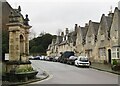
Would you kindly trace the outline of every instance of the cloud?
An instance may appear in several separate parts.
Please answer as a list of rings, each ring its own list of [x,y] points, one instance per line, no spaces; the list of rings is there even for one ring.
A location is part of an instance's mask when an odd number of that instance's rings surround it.
[[[99,22],[100,20],[101,15],[104,13],[104,14],[108,14],[108,13],[112,4],[113,8],[118,5],[117,4],[118,0],[98,0],[100,1],[92,0],[58,0],[24,0],[16,0],[18,1],[12,0],[8,0],[14,8],[15,6],[16,5],[14,4],[21,5],[23,15],[28,14],[30,19],[30,23],[33,27],[31,28],[34,29],[36,32],[38,34],[43,31],[48,32],[54,34],[56,34],[58,29],[66,30],[65,29],[66,27],[71,28],[69,29],[74,28],[74,24],[76,23],[80,25],[80,26],[84,26],[89,20],[91,20]]]

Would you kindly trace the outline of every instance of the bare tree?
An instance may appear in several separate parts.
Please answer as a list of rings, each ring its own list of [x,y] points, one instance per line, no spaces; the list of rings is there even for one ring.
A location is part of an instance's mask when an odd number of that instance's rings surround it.
[[[29,40],[30,40],[36,37],[36,32],[32,29],[30,29]]]
[[[60,36],[60,35],[62,31],[63,30],[59,29],[57,31],[57,35]]]

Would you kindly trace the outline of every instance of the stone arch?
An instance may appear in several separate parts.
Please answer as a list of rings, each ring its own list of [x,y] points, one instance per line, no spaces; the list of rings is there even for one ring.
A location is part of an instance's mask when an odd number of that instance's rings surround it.
[[[20,34],[19,39],[20,37],[20,54],[24,54],[25,52],[25,38],[23,34]]]

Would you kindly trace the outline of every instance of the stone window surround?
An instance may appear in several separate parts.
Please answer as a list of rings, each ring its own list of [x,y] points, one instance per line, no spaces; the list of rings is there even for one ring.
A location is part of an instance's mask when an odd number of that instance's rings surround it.
[[[113,47],[112,50],[112,58],[120,58],[120,52],[119,54],[120,50],[120,47]]]

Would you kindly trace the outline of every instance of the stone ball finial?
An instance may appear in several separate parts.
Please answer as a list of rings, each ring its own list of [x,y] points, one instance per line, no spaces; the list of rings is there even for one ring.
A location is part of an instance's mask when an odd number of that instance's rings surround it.
[[[20,13],[21,11],[21,7],[19,5],[18,9]]]
[[[28,14],[24,15],[26,16],[24,20],[24,24],[27,25],[29,25],[28,22],[29,21]]]
[[[24,15],[27,17],[25,18],[27,22],[28,20],[29,22],[28,14]]]

